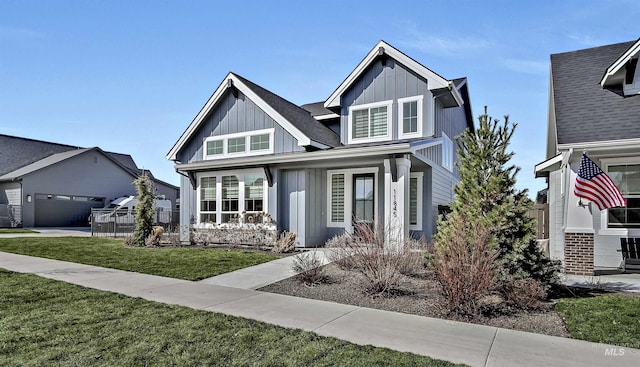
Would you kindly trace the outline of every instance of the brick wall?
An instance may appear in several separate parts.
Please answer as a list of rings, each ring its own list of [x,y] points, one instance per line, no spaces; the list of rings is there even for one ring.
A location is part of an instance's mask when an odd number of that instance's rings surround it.
[[[564,251],[565,271],[567,274],[586,275],[594,275],[594,235],[591,233],[565,233]]]

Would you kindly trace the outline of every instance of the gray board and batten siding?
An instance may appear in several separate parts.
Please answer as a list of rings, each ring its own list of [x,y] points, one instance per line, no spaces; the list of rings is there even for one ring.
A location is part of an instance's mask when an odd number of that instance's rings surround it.
[[[433,114],[431,101],[432,95],[428,88],[427,81],[389,57],[384,64],[378,60],[368,67],[365,71],[341,97],[341,137],[343,144],[347,144],[349,107],[357,105],[393,100],[392,126],[398,126],[398,118],[397,113],[398,109],[397,100],[401,98],[422,95],[424,96],[422,107],[423,125],[423,132],[427,131],[427,117]],[[398,140],[398,131],[394,127],[391,140]]]
[[[303,147],[298,146],[298,141],[251,100],[239,91],[237,99],[229,90],[214,107],[197,131],[178,154],[178,161],[185,163],[191,163],[204,160],[203,146],[206,139],[210,137],[265,129],[274,128],[274,154],[304,151]]]

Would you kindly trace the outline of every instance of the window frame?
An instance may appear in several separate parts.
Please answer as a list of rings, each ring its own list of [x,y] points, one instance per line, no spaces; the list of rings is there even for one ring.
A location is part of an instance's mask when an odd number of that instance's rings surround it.
[[[374,215],[377,216],[379,209],[379,204],[380,200],[378,195],[379,185],[378,167],[366,167],[364,168],[359,168],[331,170],[327,170],[327,204],[326,208],[327,218],[327,227],[338,228],[343,228],[348,231],[352,231],[353,229],[352,217],[353,207],[353,175],[374,173],[374,191],[375,195],[374,210]],[[343,222],[332,222],[332,174],[344,174],[344,185]]]
[[[221,135],[207,137],[203,143],[203,160],[212,160],[239,157],[262,155],[274,153],[274,138],[275,128],[267,128],[269,129],[254,130],[245,132]],[[251,137],[265,135],[269,136],[269,149],[261,149],[251,150]],[[244,151],[236,152],[228,152],[230,138],[231,139],[237,139],[240,138],[245,138]],[[208,142],[221,141],[223,142],[223,153],[210,155],[209,156],[207,148]]]
[[[348,117],[347,119],[348,123],[348,144],[362,143],[386,141],[391,140],[392,132],[393,100],[384,101],[350,106],[348,107]],[[355,111],[368,110],[369,135],[370,133],[371,119],[370,110],[373,108],[383,107],[383,105],[387,107],[386,123],[387,131],[386,135],[377,136],[373,137],[369,136],[365,138],[353,138],[353,114]]]
[[[423,127],[424,123],[423,116],[423,103],[424,95],[417,95],[415,96],[406,97],[398,99],[398,124],[397,122],[398,130],[398,135],[400,139],[414,138],[418,137],[422,137]],[[417,102],[417,132],[404,133],[404,107],[405,103],[409,103],[412,102]]]
[[[227,224],[222,221],[222,214],[236,214],[240,215],[245,209],[245,176],[260,176],[263,181],[263,208],[262,212],[268,213],[269,207],[269,188],[267,179],[263,169],[249,169],[248,170],[228,171],[214,171],[198,173],[196,176],[197,184],[196,192],[197,210],[196,216],[197,220],[195,227],[201,227],[209,223],[220,224]],[[222,211],[222,177],[226,176],[236,176],[238,183],[238,211]],[[201,187],[202,178],[211,178],[216,177],[216,208],[215,212],[209,211],[202,213],[201,208]],[[201,222],[201,214],[208,214],[206,213],[215,214],[216,222]]]
[[[441,163],[442,167],[446,169],[450,172],[453,172],[454,164],[454,146],[453,141],[445,134],[447,133],[442,132],[442,156]]]
[[[609,209],[600,211],[601,219],[601,228],[598,234],[609,235],[625,235],[640,236],[640,228],[636,227],[609,227]],[[640,157],[619,157],[617,158],[613,158],[601,159],[600,161],[602,170],[609,175],[609,166],[626,165],[640,165]],[[626,195],[623,193],[624,198],[640,198],[639,194],[631,195]]]
[[[418,231],[422,231],[423,213],[423,194],[424,190],[423,183],[424,172],[410,172],[410,179],[417,179],[417,195],[416,199],[417,203],[417,220],[415,225],[412,225],[411,222],[410,213],[408,218],[409,226],[409,230]],[[409,188],[409,211],[411,204],[411,191]]]

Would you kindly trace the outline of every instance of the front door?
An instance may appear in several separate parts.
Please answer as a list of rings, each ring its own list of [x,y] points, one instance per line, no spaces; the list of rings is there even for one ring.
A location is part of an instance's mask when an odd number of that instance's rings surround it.
[[[374,211],[375,205],[375,186],[374,173],[369,174],[359,174],[353,175],[353,216],[354,224],[361,223],[365,223],[373,225],[375,215]]]

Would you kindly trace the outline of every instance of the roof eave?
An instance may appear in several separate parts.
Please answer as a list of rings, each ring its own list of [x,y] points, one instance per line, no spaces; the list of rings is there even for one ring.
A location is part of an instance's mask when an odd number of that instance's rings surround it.
[[[605,88],[604,87],[609,85],[607,83],[608,79],[622,69],[627,62],[640,51],[640,39],[639,39],[631,46],[617,59],[608,67],[602,78],[600,82],[601,87]]]

